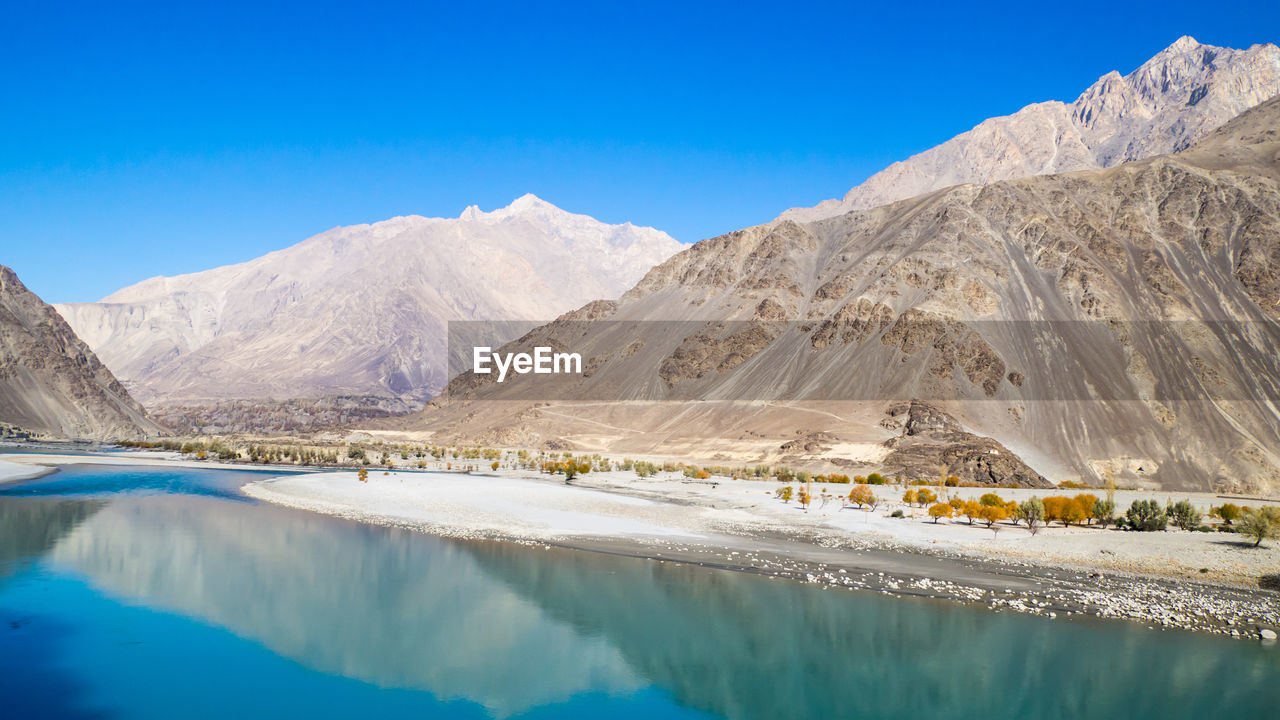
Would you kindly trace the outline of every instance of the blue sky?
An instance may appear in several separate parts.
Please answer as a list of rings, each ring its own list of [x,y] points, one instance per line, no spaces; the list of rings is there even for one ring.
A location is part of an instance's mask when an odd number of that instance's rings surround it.
[[[657,227],[687,243],[768,220],[784,209],[839,195],[886,164],[936,144],[988,117],[1045,99],[1069,100],[1111,68],[1126,73],[1184,33],[1211,44],[1241,47],[1280,40],[1280,3],[1216,2],[997,4],[618,2],[568,3],[245,4],[5,3],[0,35],[0,259],[47,301],[91,301],[149,276],[195,271],[252,258],[332,227],[408,214],[455,216],[469,203],[488,211],[530,191],[570,211]]]

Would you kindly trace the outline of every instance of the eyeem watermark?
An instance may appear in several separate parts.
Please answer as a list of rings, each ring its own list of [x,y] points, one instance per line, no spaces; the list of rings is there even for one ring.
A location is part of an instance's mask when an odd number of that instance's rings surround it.
[[[536,346],[532,353],[509,353],[493,352],[492,347],[480,346],[473,349],[473,372],[480,374],[489,374],[497,369],[497,383],[503,383],[509,371],[519,374],[582,374],[582,359],[580,353],[553,352],[552,348],[545,346]]]

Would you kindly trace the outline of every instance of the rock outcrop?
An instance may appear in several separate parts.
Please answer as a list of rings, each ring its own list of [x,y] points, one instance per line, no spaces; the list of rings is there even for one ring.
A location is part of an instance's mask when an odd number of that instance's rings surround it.
[[[0,422],[18,427],[5,430],[4,434],[20,438],[28,435],[23,430],[66,439],[102,440],[139,438],[159,430],[146,416],[144,410],[52,307],[43,302],[22,284],[11,269],[0,265]]]

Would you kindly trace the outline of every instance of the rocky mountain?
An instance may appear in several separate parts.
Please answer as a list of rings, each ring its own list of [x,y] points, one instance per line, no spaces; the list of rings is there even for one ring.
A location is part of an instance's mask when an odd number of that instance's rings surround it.
[[[486,213],[472,206],[455,219],[400,217],[374,224],[335,228],[293,246],[244,263],[176,277],[156,277],[117,292],[97,303],[58,305],[58,310],[115,373],[147,404],[254,399],[279,399],[374,396],[420,403],[445,385],[446,325],[455,319],[545,320],[596,298],[616,297],[652,267],[683,247],[663,232],[629,224],[611,225],[565,211],[527,194],[504,208]]]
[[[0,265],[0,422],[62,438],[96,440],[137,438],[157,431],[141,407],[53,308],[43,302],[22,284],[11,269]]]
[[[944,471],[977,481],[1036,485],[1068,478],[1181,488],[1275,491],[1280,482],[1280,97],[1249,110],[1186,151],[1097,170],[953,187],[900,202],[806,223],[783,219],[700,242],[655,268],[616,302],[594,302],[524,336],[508,348],[544,345],[583,354],[583,375],[523,377],[498,385],[492,375],[464,374],[406,428],[428,432],[433,440],[600,450],[646,457],[679,456],[730,462],[802,462],[933,477]]]
[[[1124,162],[1181,151],[1227,121],[1280,92],[1280,47],[1265,43],[1241,50],[1204,45],[1184,36],[1125,77],[1114,71],[1107,73],[1070,104],[1054,101],[1032,104],[1011,115],[989,119],[969,131],[877,173],[839,199],[827,200],[812,208],[794,208],[780,218],[804,222],[882,205],[959,184],[982,184],[1028,176],[1111,167]]]

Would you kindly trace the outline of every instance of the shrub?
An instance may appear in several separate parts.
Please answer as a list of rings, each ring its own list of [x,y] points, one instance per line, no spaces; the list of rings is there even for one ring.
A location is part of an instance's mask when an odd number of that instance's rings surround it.
[[[905,516],[904,512],[900,509],[896,509],[891,513],[891,517],[896,518],[904,518]]]
[[[775,492],[776,497],[784,502],[788,502],[792,499],[793,493],[792,487],[788,486],[778,488]]]
[[[1253,540],[1254,547],[1258,547],[1262,540],[1280,537],[1280,508],[1272,507],[1260,508],[1262,509],[1244,508],[1240,517],[1238,532]]]
[[[866,477],[866,483],[870,485],[884,485],[887,481],[882,474],[874,472]]]
[[[1168,518],[1164,509],[1154,500],[1135,500],[1125,515],[1125,527],[1137,531],[1162,531],[1166,529]]]
[[[1193,505],[1188,498],[1173,504],[1169,513],[1170,521],[1174,525],[1180,529],[1190,531],[1195,529],[1200,523],[1202,519],[1202,514]]]

